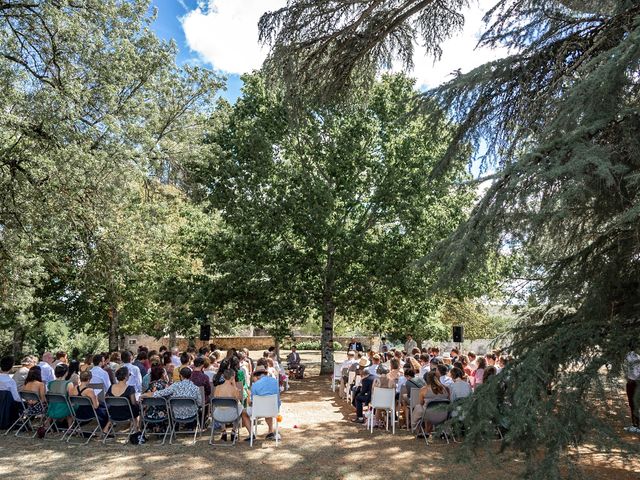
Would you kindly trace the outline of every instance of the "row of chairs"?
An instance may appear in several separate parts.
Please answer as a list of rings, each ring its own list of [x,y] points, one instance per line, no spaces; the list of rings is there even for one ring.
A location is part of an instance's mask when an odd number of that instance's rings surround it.
[[[32,438],[38,435],[34,423],[40,417],[43,426],[48,418],[49,424],[44,433],[45,437],[51,432],[60,432],[56,420],[46,415],[48,405],[63,404],[70,413],[72,425],[64,431],[60,440],[69,443],[76,436],[82,437],[86,445],[91,439],[100,435],[101,429],[99,416],[90,399],[82,396],[67,396],[59,394],[46,393],[46,404],[41,401],[38,394],[31,392],[21,392],[22,408],[18,418],[4,434],[8,435],[16,427],[15,437],[20,436],[22,431],[33,431]],[[173,397],[167,399],[160,397],[142,398],[140,419],[142,423],[141,436],[150,435],[162,435],[164,445],[168,435],[170,445],[176,436],[178,427],[195,426],[191,429],[182,431],[182,433],[193,433],[193,444],[199,434],[205,430],[205,411],[188,418],[179,418],[173,413],[180,408],[188,408],[198,412],[198,404],[193,398]],[[128,436],[136,432],[136,420],[130,400],[125,397],[113,397],[105,396],[104,400],[110,424],[109,430],[102,436],[105,444],[108,438],[123,434]],[[211,426],[209,445],[225,445],[214,442],[215,424],[231,424],[237,433],[233,438],[231,445],[235,445],[238,438],[241,425],[241,415],[238,411],[238,401],[233,398],[211,398],[208,407]],[[276,447],[278,443],[278,404],[276,395],[255,397],[251,417],[251,425],[254,432],[259,418],[270,417],[275,418]],[[148,415],[153,408],[156,412],[166,412],[164,417]],[[118,426],[129,423],[129,429],[121,432],[117,431]],[[153,427],[163,427],[163,431],[153,432]],[[249,444],[253,445],[253,435]],[[86,412],[82,416],[79,412]]]
[[[451,403],[447,400],[436,400],[428,402],[424,410],[421,421],[415,423],[412,418],[413,411],[418,402],[420,389],[412,388],[408,397],[406,424],[408,430],[412,433],[421,433],[428,445],[425,427],[427,422],[434,426],[442,426],[450,418]],[[389,424],[391,423],[392,434],[395,434],[396,416],[396,388],[386,388],[374,387],[372,394],[367,421],[367,427],[372,433],[377,411],[384,411],[386,416],[386,429],[389,430]],[[357,388],[361,382],[361,378],[353,371],[349,371],[347,375],[347,381],[344,386],[344,396],[350,404],[353,400],[353,387]],[[343,377],[343,372],[340,363],[335,363],[332,379],[332,390],[335,392]],[[450,436],[455,442],[454,434],[449,428],[442,428],[442,432],[448,444]],[[401,398],[406,392],[403,386],[401,393]]]

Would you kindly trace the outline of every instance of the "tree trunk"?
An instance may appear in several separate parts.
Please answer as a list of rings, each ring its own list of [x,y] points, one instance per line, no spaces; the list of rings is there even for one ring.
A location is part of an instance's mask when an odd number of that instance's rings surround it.
[[[334,366],[333,344],[334,322],[336,307],[334,301],[335,273],[333,262],[333,248],[331,242],[327,249],[327,262],[325,268],[325,274],[322,304],[322,323],[321,346],[321,373],[332,373]]]
[[[333,331],[335,311],[335,306],[332,299],[324,297],[323,302],[323,309],[321,347],[321,373],[332,373],[333,371],[334,360],[333,343]]]
[[[169,349],[171,349],[177,345],[177,334],[175,331],[171,331],[169,335]]]
[[[12,346],[12,352],[13,356],[17,359],[21,358],[22,354],[24,340],[25,332],[24,328],[20,325],[17,324],[14,329],[13,333]]]
[[[109,351],[112,352],[118,351],[119,347],[119,314],[117,306],[112,304],[109,308],[108,314],[109,318],[109,336],[108,341],[109,347]]]

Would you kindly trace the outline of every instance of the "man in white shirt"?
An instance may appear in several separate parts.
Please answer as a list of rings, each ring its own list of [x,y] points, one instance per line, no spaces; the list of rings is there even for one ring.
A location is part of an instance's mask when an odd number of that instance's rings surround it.
[[[410,354],[411,356],[413,348],[417,348],[417,344],[415,340],[413,339],[412,335],[409,334],[406,336],[407,340],[405,343],[405,350],[409,356]]]
[[[9,374],[14,365],[14,357],[8,356],[4,357],[0,360],[0,391],[9,391],[12,396],[14,401],[19,402],[22,400],[18,392],[17,386],[15,382]]]
[[[127,367],[130,375],[129,379],[127,384],[133,386],[137,394],[140,394],[142,391],[142,378],[141,373],[139,368],[131,363],[131,353],[125,350],[121,353],[121,357],[123,364],[122,366]]]
[[[174,366],[174,367],[179,368],[181,367],[181,363],[180,359],[179,350],[176,346],[171,349],[172,356],[171,354],[171,360]]]
[[[41,375],[42,381],[46,387],[48,383],[55,380],[55,376],[53,368],[51,366],[50,362],[53,361],[53,357],[51,353],[45,352],[42,357],[42,361],[39,362],[38,365],[41,369]]]
[[[638,387],[640,383],[640,355],[632,351],[626,356],[627,376],[626,391],[631,412],[632,425],[624,428],[625,430],[634,433],[640,433],[640,403],[639,399],[640,393]]]
[[[104,385],[104,389],[105,395],[108,390],[111,386],[110,378],[108,374],[104,369],[105,360],[104,355],[98,354],[93,356],[92,362],[94,366],[90,369],[92,376],[91,383],[101,383]],[[99,396],[101,389],[94,389],[94,393]]]

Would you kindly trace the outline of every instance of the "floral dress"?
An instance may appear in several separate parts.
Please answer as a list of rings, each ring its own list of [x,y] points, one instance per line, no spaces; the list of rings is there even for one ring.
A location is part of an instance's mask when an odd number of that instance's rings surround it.
[[[167,418],[167,412],[165,408],[160,406],[150,406],[146,411],[145,416],[150,419],[159,420],[163,420]],[[150,383],[149,390],[153,391],[157,391],[164,390],[168,384],[163,380],[157,380]]]

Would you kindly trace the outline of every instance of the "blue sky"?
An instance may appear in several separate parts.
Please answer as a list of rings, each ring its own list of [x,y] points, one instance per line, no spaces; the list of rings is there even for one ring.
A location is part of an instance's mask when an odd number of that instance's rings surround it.
[[[152,0],[152,6],[157,9],[157,20],[152,24],[155,31],[164,39],[174,39],[179,49],[179,62],[195,63],[213,69],[227,77],[227,91],[221,95],[233,102],[240,94],[242,83],[239,75],[259,68],[268,50],[259,44],[257,23],[262,14],[285,6],[287,0]],[[484,26],[482,20],[484,14],[497,0],[473,0],[469,8],[462,11],[465,18],[465,27],[460,33],[442,44],[443,56],[437,63],[428,55],[421,45],[415,45],[414,68],[409,74],[415,77],[419,88],[434,87],[451,78],[451,73],[459,69],[464,73],[481,64],[506,54],[506,51],[475,48],[480,34]]]
[[[157,35],[166,40],[174,40],[179,48],[178,63],[197,63],[210,68],[216,68],[209,62],[203,61],[200,55],[189,48],[181,20],[190,12],[194,11],[198,8],[199,0],[152,0],[152,8],[157,8],[157,17],[152,26]],[[227,91],[221,92],[221,96],[233,102],[241,95],[242,82],[238,73],[221,72],[227,79]]]

